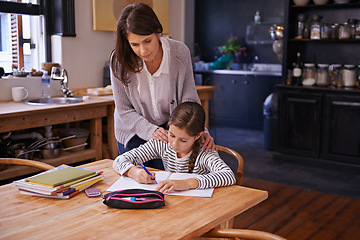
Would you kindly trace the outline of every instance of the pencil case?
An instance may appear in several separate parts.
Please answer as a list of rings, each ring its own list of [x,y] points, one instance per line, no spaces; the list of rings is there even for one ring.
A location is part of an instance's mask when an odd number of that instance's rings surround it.
[[[104,200],[103,203],[108,206],[113,208],[126,209],[152,209],[161,207],[165,206],[164,195],[163,193],[156,191],[140,189],[129,189],[123,190],[115,191],[108,193],[103,196]]]

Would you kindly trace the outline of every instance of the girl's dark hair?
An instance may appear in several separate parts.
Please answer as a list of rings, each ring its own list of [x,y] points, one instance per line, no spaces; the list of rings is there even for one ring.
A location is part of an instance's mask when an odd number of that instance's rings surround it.
[[[204,131],[205,119],[205,112],[202,106],[195,102],[183,102],[177,106],[169,118],[168,125],[173,125],[181,129],[185,130],[188,135],[195,137],[200,133]],[[198,138],[194,143],[192,147],[192,154],[190,155],[189,166],[189,172],[191,173],[194,168],[196,158],[200,152],[201,144],[201,138]]]
[[[117,23],[116,38],[116,44],[115,48],[112,52],[111,65],[114,75],[122,81],[126,85],[129,83],[128,78],[128,72],[139,72],[142,68],[142,61],[133,51],[128,41],[127,36],[129,32],[140,35],[150,35],[154,33],[162,33],[163,28],[158,18],[150,6],[142,3],[135,3],[125,7],[122,11]]]

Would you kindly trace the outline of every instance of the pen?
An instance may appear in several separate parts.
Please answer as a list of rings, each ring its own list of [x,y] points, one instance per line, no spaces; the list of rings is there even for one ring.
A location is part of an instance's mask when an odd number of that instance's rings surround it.
[[[136,157],[134,157],[136,162],[144,169],[147,173],[148,174],[152,177],[152,175],[144,165],[139,161],[138,161]],[[155,179],[156,178],[152,178],[150,179],[155,180],[156,184],[157,183]]]

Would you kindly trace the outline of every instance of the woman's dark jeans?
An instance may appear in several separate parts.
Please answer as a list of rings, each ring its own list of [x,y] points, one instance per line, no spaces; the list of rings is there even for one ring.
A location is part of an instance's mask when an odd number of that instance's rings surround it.
[[[136,135],[128,142],[126,149],[124,146],[124,145],[118,142],[117,141],[118,150],[119,148],[119,153],[120,155],[134,148],[136,148],[142,144],[146,143],[144,142],[147,142]],[[154,159],[144,163],[145,166],[162,170],[164,170],[164,167],[161,159]]]

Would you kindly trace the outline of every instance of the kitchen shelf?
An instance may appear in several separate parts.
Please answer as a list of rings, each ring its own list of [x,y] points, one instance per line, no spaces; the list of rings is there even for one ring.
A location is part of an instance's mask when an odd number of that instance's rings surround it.
[[[335,63],[340,64],[359,64],[359,58],[360,50],[358,47],[360,39],[295,39],[298,14],[305,14],[310,18],[315,14],[323,17],[323,21],[329,23],[341,23],[346,21],[350,18],[359,18],[360,3],[336,4],[331,3],[323,5],[317,5],[311,4],[304,6],[298,6],[288,3],[286,11],[284,36],[283,65],[283,74],[285,77],[288,69],[292,69],[292,63],[296,62],[296,53],[300,51],[301,57],[301,62],[326,63],[331,64]]]
[[[330,42],[333,43],[360,43],[360,39],[289,39],[289,42],[300,42],[313,43],[311,42],[318,43]]]
[[[293,9],[300,10],[317,9],[344,9],[349,8],[360,7],[360,3],[353,3],[341,4],[332,3],[328,4],[321,5],[309,4],[304,6],[294,5],[289,6]]]
[[[250,45],[256,45],[271,44],[274,42],[271,38],[271,36],[269,32],[270,27],[274,25],[278,25],[280,21],[281,22],[282,22],[280,18],[273,18],[275,19],[271,20],[264,21],[258,24],[252,23],[248,24],[246,29],[246,33],[245,42]]]

